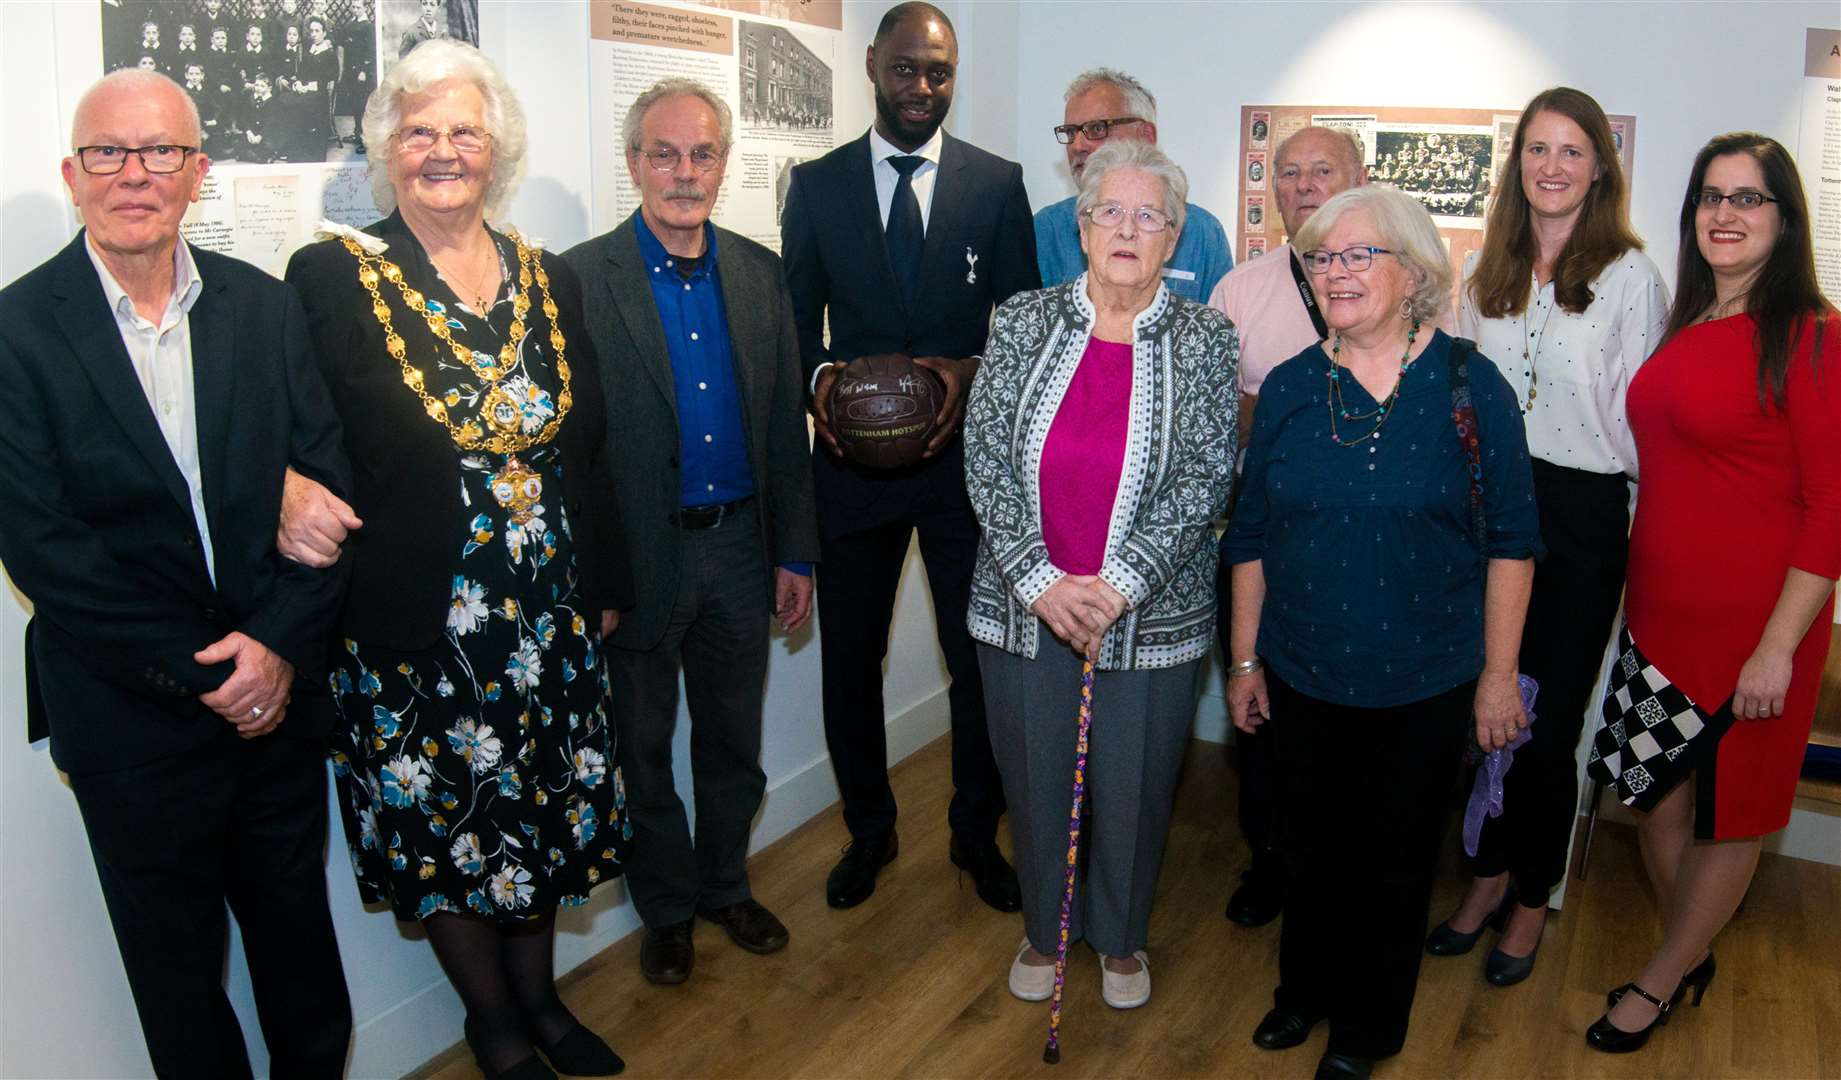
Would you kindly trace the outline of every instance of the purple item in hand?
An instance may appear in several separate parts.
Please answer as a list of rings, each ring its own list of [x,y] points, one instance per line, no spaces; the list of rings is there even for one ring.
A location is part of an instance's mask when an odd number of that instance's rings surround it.
[[[1489,751],[1477,766],[1473,788],[1465,809],[1463,824],[1463,841],[1466,854],[1473,857],[1477,854],[1481,831],[1486,818],[1499,817],[1503,811],[1503,779],[1513,763],[1513,751],[1527,743],[1531,737],[1531,726],[1536,718],[1533,708],[1539,685],[1529,676],[1523,674],[1518,676],[1524,718],[1522,730],[1503,748]]]

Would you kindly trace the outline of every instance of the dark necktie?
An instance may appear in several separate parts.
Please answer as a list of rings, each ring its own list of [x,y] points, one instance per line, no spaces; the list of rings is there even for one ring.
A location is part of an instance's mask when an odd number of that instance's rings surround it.
[[[927,159],[917,156],[894,156],[887,159],[899,175],[889,211],[885,232],[887,248],[891,264],[902,290],[904,300],[911,304],[915,297],[920,275],[924,230],[919,202],[912,185],[913,174]]]

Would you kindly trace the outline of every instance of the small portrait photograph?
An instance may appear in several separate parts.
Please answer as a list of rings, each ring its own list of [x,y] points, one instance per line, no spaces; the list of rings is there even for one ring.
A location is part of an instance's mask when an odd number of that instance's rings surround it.
[[[1250,195],[1246,197],[1245,222],[1250,231],[1264,232],[1265,210],[1265,195]]]
[[[399,59],[406,55],[422,42],[439,38],[458,40],[477,46],[479,42],[478,0],[380,0],[379,27],[381,45],[379,79]]]
[[[1246,179],[1247,190],[1260,191],[1266,190],[1267,151],[1251,151],[1247,154]]]
[[[1263,150],[1268,149],[1270,133],[1271,120],[1270,111],[1255,111],[1251,113],[1250,138],[1251,149]]]
[[[1246,258],[1250,260],[1262,257],[1266,253],[1267,247],[1266,237],[1261,236],[1248,237],[1246,243]]]

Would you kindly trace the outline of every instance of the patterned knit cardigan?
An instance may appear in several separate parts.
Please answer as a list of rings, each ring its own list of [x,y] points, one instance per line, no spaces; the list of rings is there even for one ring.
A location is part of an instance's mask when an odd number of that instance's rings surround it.
[[[1237,334],[1223,314],[1160,289],[1151,304],[1134,321],[1128,431],[1123,466],[1099,576],[1128,601],[1128,609],[1103,638],[1096,666],[1106,670],[1160,669],[1203,657],[1211,643],[1216,615],[1216,553],[1210,521],[1227,506],[1234,470],[1239,400]],[[967,490],[983,530],[968,614],[968,629],[976,639],[1032,660],[1039,646],[1038,621],[1030,607],[1063,573],[1051,563],[1042,531],[1039,474],[1046,437],[1089,341],[1095,315],[1083,275],[1065,285],[1016,295],[1000,307],[973,387],[964,427]]]

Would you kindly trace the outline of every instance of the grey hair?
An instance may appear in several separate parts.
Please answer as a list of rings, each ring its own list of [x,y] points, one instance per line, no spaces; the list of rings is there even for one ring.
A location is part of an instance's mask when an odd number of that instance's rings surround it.
[[[1154,96],[1135,78],[1118,70],[1103,67],[1088,70],[1076,77],[1064,93],[1064,102],[1070,101],[1096,86],[1107,85],[1115,88],[1122,94],[1128,112],[1146,122],[1156,123],[1156,104]]]
[[[1390,184],[1373,184],[1346,189],[1325,202],[1301,227],[1293,245],[1301,252],[1315,249],[1343,214],[1366,210],[1375,221],[1380,243],[1389,249],[1419,280],[1410,298],[1410,314],[1427,324],[1436,318],[1449,302],[1453,276],[1444,244],[1429,213],[1420,202]]]
[[[1101,185],[1108,174],[1117,169],[1137,169],[1160,181],[1164,190],[1164,212],[1179,235],[1186,219],[1188,184],[1185,172],[1154,144],[1138,140],[1109,140],[1088,158],[1080,176],[1076,207],[1077,219],[1098,202]]]
[[[379,82],[365,106],[362,125],[364,140],[373,158],[370,171],[373,200],[378,208],[387,213],[396,209],[397,201],[385,160],[396,151],[391,142],[402,121],[402,99],[427,92],[442,82],[456,80],[470,84],[480,91],[485,103],[484,123],[491,136],[493,171],[486,195],[487,215],[496,216],[524,176],[528,137],[524,112],[512,88],[497,68],[478,48],[460,41],[439,38],[422,43],[395,64]]]
[[[1301,129],[1288,136],[1277,145],[1272,157],[1274,163],[1282,160],[1287,149],[1296,138],[1310,132],[1319,132],[1334,136],[1339,149],[1345,151],[1348,155],[1352,173],[1359,175],[1365,165],[1365,152],[1360,136],[1347,128],[1317,125],[1313,125]]]
[[[672,77],[661,80],[639,96],[629,108],[624,119],[622,130],[623,144],[628,152],[641,150],[641,126],[645,115],[652,106],[666,99],[681,96],[696,97],[710,107],[718,120],[722,152],[727,153],[733,143],[732,113],[727,103],[703,82],[685,77]]]
[[[78,128],[96,95],[104,91],[117,89],[151,91],[164,87],[175,91],[182,102],[186,119],[191,126],[191,141],[196,143],[202,139],[202,125],[197,104],[181,84],[162,73],[132,67],[117,70],[96,81],[82,95],[75,110],[71,135],[71,147],[74,153],[80,137]]]

